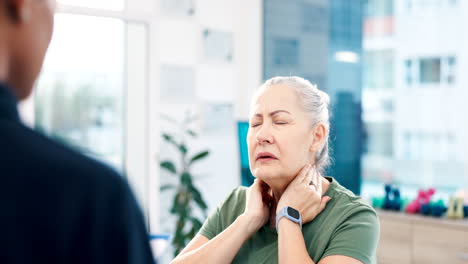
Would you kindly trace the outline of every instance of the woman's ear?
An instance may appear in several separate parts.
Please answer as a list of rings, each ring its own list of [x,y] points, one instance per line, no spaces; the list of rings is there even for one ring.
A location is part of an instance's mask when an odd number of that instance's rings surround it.
[[[319,151],[321,147],[322,147],[327,134],[327,127],[321,122],[314,127],[312,132],[313,134],[313,140],[310,149],[311,152],[315,152]]]

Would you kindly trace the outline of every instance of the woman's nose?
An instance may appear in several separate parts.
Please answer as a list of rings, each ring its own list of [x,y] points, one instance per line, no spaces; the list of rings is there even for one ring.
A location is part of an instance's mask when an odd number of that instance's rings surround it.
[[[271,133],[270,129],[268,125],[265,124],[261,126],[257,134],[256,135],[257,142],[261,144],[264,143],[269,143],[269,144],[273,143],[273,137]]]

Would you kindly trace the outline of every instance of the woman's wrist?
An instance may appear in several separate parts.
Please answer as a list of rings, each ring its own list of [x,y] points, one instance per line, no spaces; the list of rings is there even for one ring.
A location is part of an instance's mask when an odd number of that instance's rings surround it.
[[[240,222],[243,228],[243,229],[249,237],[256,233],[264,224],[265,220],[263,217],[252,214],[250,214],[245,212],[239,216],[236,221]]]
[[[276,209],[276,215],[279,214],[284,207],[288,206],[289,205],[282,204],[278,204],[277,208]],[[297,209],[296,207],[295,209]]]

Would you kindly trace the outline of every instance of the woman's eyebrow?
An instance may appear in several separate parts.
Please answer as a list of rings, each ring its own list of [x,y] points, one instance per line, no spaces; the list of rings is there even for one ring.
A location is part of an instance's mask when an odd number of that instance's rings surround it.
[[[284,113],[291,114],[291,113],[285,110],[277,110],[272,112],[271,111],[270,116],[272,116],[276,115],[280,113]]]
[[[291,114],[291,113],[285,110],[277,110],[272,112],[268,115],[272,116],[276,115],[280,113],[284,113]],[[258,113],[254,114],[254,117],[257,117],[262,118],[263,116],[262,114]]]

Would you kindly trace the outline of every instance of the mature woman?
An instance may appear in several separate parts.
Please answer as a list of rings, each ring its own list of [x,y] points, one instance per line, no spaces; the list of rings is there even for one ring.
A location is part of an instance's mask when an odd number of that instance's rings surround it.
[[[252,100],[248,138],[249,160],[252,173],[256,178],[254,184],[248,188],[240,187],[234,190],[207,220],[198,234],[172,263],[304,263],[335,264],[374,263],[379,234],[379,223],[375,211],[364,201],[342,186],[333,178],[321,176],[329,161],[328,147],[329,115],[328,109],[329,99],[327,94],[319,90],[309,82],[299,77],[276,77],[263,84]]]

